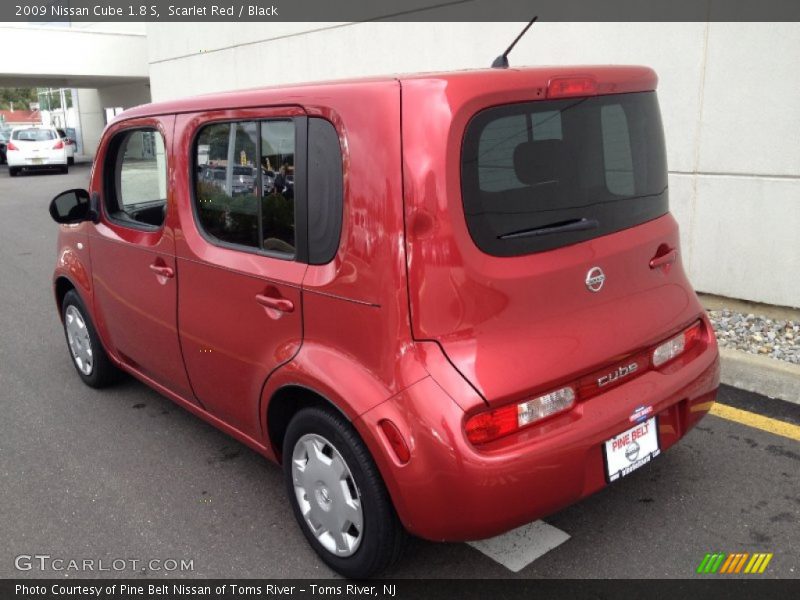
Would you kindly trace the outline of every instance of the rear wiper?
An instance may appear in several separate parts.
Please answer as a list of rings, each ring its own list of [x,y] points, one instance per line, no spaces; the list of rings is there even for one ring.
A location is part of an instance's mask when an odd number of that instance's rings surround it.
[[[579,218],[550,224],[538,227],[509,233],[498,236],[498,239],[504,240],[539,236],[557,233],[583,231],[598,228],[599,222],[595,219]]]

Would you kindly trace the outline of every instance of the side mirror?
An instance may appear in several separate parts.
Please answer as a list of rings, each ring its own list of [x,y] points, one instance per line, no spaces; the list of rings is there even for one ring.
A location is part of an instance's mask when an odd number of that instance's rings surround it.
[[[73,224],[89,220],[94,220],[96,212],[93,208],[90,199],[89,193],[83,189],[72,189],[63,192],[53,198],[50,204],[49,209],[50,214],[54,221],[63,224]]]

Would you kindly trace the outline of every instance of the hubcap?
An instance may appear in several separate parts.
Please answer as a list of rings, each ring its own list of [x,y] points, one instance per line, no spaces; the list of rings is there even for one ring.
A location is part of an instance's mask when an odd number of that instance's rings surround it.
[[[306,434],[299,439],[295,445],[292,458],[292,477],[297,501],[306,523],[313,534],[323,547],[333,554],[344,557],[352,555],[357,549],[362,539],[363,525],[363,515],[359,493],[349,467],[339,452],[328,440],[317,434]]]
[[[71,354],[76,365],[80,372],[87,376],[91,374],[93,367],[93,355],[91,342],[85,320],[78,309],[73,305],[69,305],[65,314],[65,327]]]

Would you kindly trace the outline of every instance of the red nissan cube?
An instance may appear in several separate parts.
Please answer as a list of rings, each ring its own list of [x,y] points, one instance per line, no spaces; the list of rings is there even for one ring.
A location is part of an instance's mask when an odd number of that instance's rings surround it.
[[[283,467],[289,501],[307,541],[330,567],[348,577],[369,577],[398,559],[408,533],[431,540],[470,540],[492,536],[560,510],[645,466],[687,433],[711,409],[719,381],[718,353],[711,327],[682,268],[677,223],[669,212],[667,168],[654,71],[648,68],[583,66],[475,71],[349,81],[219,94],[136,107],[122,114],[103,133],[88,190],[68,190],[54,199],[49,210],[61,225],[53,290],[73,363],[85,384],[101,388],[127,372]]]

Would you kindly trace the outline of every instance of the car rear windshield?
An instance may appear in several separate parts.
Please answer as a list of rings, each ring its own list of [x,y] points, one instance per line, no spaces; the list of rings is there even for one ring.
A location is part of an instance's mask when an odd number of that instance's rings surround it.
[[[31,129],[15,130],[12,134],[12,139],[22,141],[47,141],[55,139],[56,135],[52,130],[32,128]]]
[[[464,208],[469,231],[477,246],[487,253],[498,256],[512,256],[544,251],[580,242],[631,227],[661,216],[668,211],[667,171],[662,126],[655,92],[648,92],[512,104],[485,109],[472,118],[466,130],[462,152],[461,177]]]

